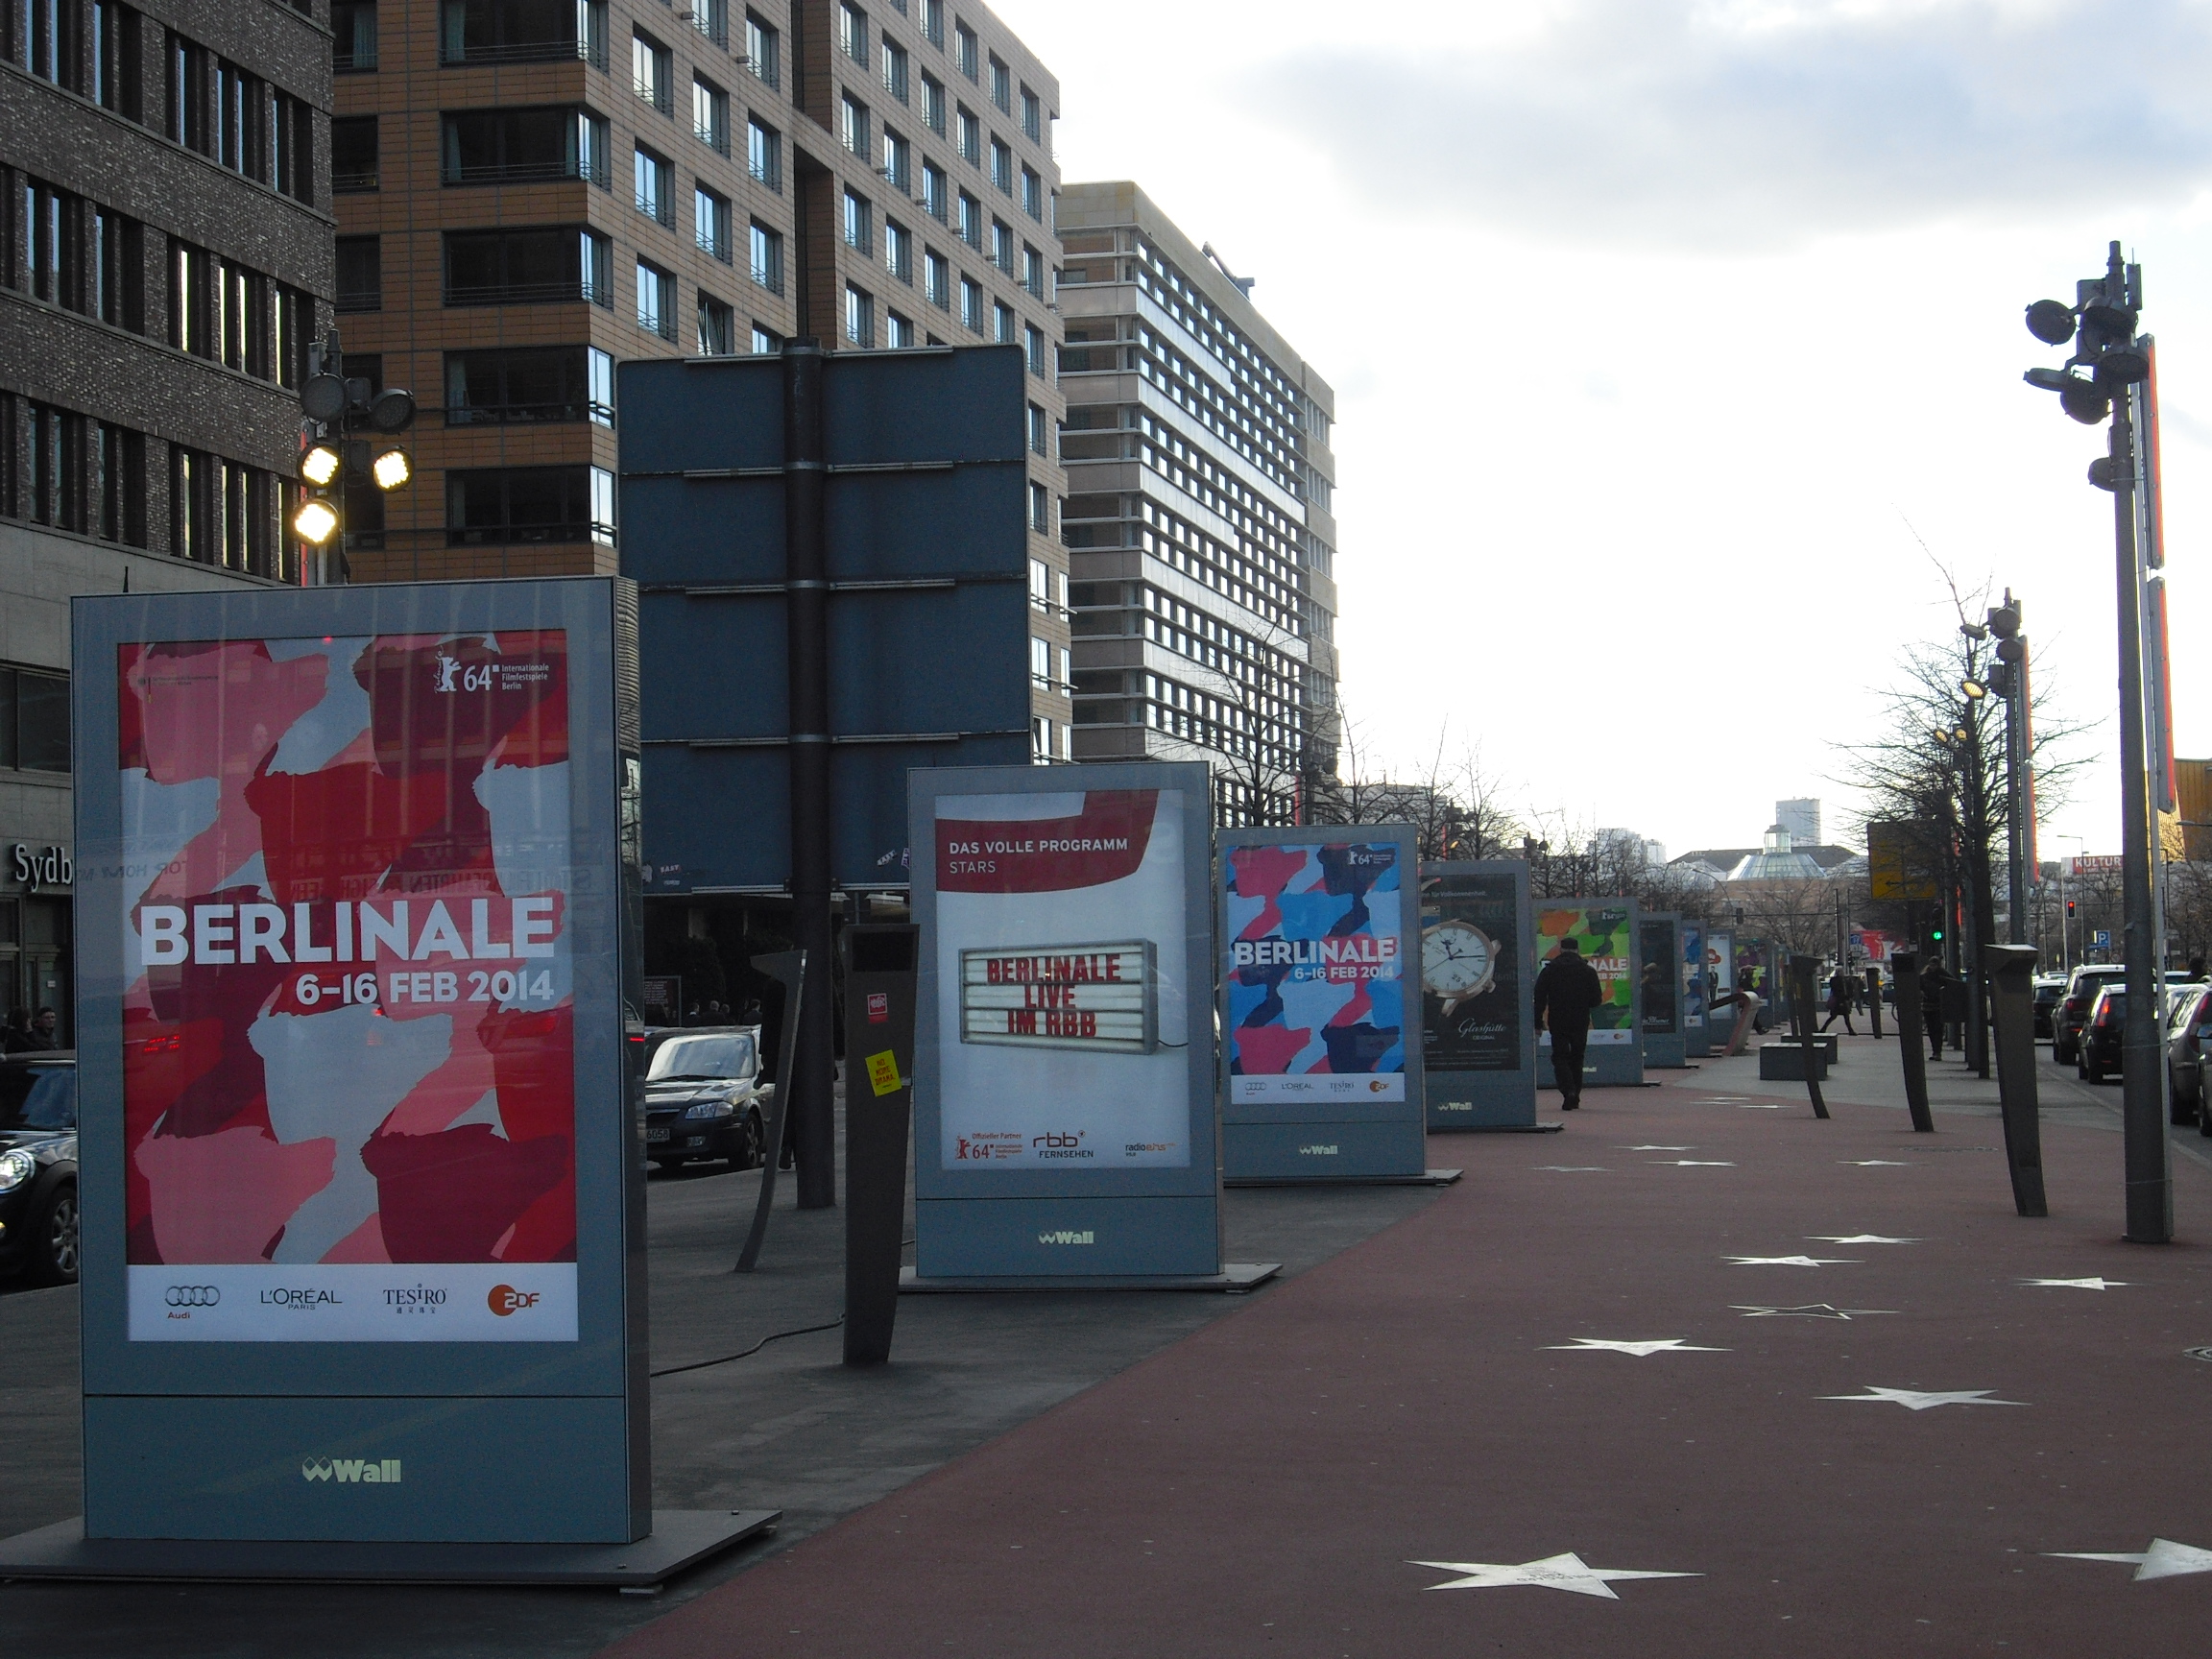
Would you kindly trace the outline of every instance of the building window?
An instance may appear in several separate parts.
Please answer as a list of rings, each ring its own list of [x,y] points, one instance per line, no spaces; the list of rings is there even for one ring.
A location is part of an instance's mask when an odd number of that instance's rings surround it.
[[[847,0],[842,0],[839,9],[839,47],[849,59],[864,67],[868,62],[868,31],[866,13]]]
[[[695,240],[700,249],[726,264],[733,261],[732,235],[732,209],[729,201],[701,184],[695,187]]]
[[[335,310],[342,312],[373,312],[381,309],[380,240],[377,235],[343,236],[337,238],[337,288]]]
[[[752,351],[756,354],[775,354],[782,349],[781,339],[772,331],[756,323],[752,329]]]
[[[751,280],[771,293],[781,295],[783,290],[783,252],[781,235],[756,220],[750,223]]]
[[[209,95],[210,62],[206,50],[173,31],[168,34],[169,94],[167,137],[202,155],[212,151]]]
[[[993,318],[993,338],[997,344],[1014,344],[1016,340],[1017,319],[1011,307],[1001,301],[994,301],[992,306]]]
[[[881,173],[901,194],[910,194],[910,164],[911,147],[906,140],[886,127],[883,133]]]
[[[1046,374],[1045,338],[1042,330],[1035,325],[1025,325],[1022,330],[1022,341],[1027,369],[1030,374],[1043,378]]]
[[[863,254],[873,254],[874,245],[871,204],[849,189],[843,196],[843,233],[846,244]]]
[[[588,348],[586,353],[589,417],[592,422],[610,428],[613,425],[613,358],[607,351],[594,348]]]
[[[446,186],[576,178],[593,179],[606,186],[607,124],[604,119],[569,105],[446,112],[442,118],[441,179]]]
[[[921,0],[921,24],[925,37],[942,50],[944,43],[944,11],[943,0]]]
[[[1011,113],[1011,80],[1008,66],[994,54],[989,60],[990,73],[990,92],[994,104],[1004,112]]]
[[[780,33],[756,13],[748,12],[746,15],[746,67],[768,86],[775,87],[780,84]]]
[[[995,219],[991,226],[990,258],[994,265],[1011,277],[1015,273],[1015,239],[1010,227]]]
[[[602,0],[442,0],[439,61],[444,64],[534,62],[582,59],[604,70],[607,65],[607,9]]]
[[[260,112],[263,100],[262,83],[227,60],[217,60],[213,111],[215,126],[214,155],[218,164],[231,171],[260,180],[265,170],[265,156],[261,141]]]
[[[1049,424],[1046,413],[1041,406],[1032,403],[1027,406],[1027,425],[1028,445],[1032,452],[1040,456],[1047,456]]]
[[[704,356],[733,355],[735,351],[735,319],[733,309],[701,291],[698,295],[697,326],[698,354]]]
[[[643,259],[637,263],[637,322],[640,328],[669,340],[675,339],[675,277]]]
[[[912,282],[912,233],[897,222],[885,219],[883,230],[884,268],[896,278],[908,283]]]
[[[637,211],[664,225],[671,223],[670,188],[672,176],[669,161],[640,145],[635,150],[634,162],[635,205]]]
[[[994,184],[1004,193],[1011,195],[1013,190],[1013,160],[1011,149],[1002,141],[995,137],[991,141],[991,177]]]
[[[22,187],[23,218],[21,231],[23,283],[36,298],[73,310],[87,311],[93,302],[86,296],[83,257],[86,203],[81,198],[27,179]],[[10,285],[16,285],[16,273],[9,270]]]
[[[848,284],[845,293],[845,333],[848,344],[864,349],[873,348],[875,341],[874,303],[872,297],[854,285]]]
[[[973,82],[978,80],[980,52],[978,37],[974,31],[963,23],[955,23],[955,60],[962,73]]]
[[[138,12],[117,0],[94,0],[92,11],[92,97],[98,104],[136,123],[142,117],[143,44],[143,21]]]
[[[868,108],[848,94],[841,99],[841,118],[840,134],[843,145],[852,154],[865,160],[871,156],[870,120]]]
[[[93,532],[104,539],[140,547],[147,545],[145,503],[147,486],[144,435],[108,422],[99,422],[88,457],[96,474],[92,480]]]
[[[448,426],[582,422],[589,419],[611,424],[611,357],[588,347],[560,346],[451,351],[445,358],[445,420]],[[605,374],[607,385],[594,385],[595,372]]]
[[[879,52],[881,83],[886,92],[902,106],[908,102],[909,73],[908,53],[886,39],[880,42]]]
[[[963,159],[974,165],[981,165],[981,130],[978,118],[963,106],[956,108],[955,123],[956,146]]]
[[[66,675],[13,668],[0,668],[0,768],[66,774],[71,770],[70,716],[70,681]]]
[[[1042,223],[1044,218],[1044,190],[1042,177],[1034,169],[1024,166],[1022,171],[1022,199],[1023,209],[1028,215]]]
[[[946,134],[946,93],[943,84],[926,73],[922,78],[922,111],[925,125],[941,137]]]
[[[748,123],[748,170],[752,178],[769,190],[780,192],[781,180],[781,134],[755,118]]]
[[[1030,639],[1030,658],[1033,682],[1041,688],[1048,688],[1051,682],[1051,647],[1048,641],[1032,636]]]
[[[1042,105],[1038,95],[1024,84],[1021,90],[1021,120],[1023,132],[1032,142],[1043,143]]]
[[[449,547],[593,541],[612,544],[614,537],[613,477],[603,469],[585,466],[449,469],[446,473],[446,540]]]
[[[695,134],[699,140],[725,156],[730,154],[730,131],[729,101],[727,93],[708,81],[693,77],[693,114]]]
[[[1030,528],[1037,533],[1048,535],[1050,531],[1050,494],[1046,485],[1032,482],[1029,487],[1030,508]]]
[[[672,62],[669,51],[649,36],[639,33],[633,36],[633,89],[637,98],[665,115],[672,113]]]
[[[728,47],[728,0],[689,0],[690,20],[698,33],[721,46]]]
[[[979,335],[984,331],[983,295],[980,286],[972,278],[962,276],[959,281],[961,321],[968,329]]]
[[[983,217],[980,201],[964,190],[957,195],[957,231],[962,240],[977,251],[983,248]]]
[[[925,211],[942,223],[948,219],[949,180],[944,171],[932,163],[925,162],[922,171],[923,183],[922,200]]]
[[[1022,252],[1022,282],[1025,291],[1039,299],[1046,299],[1045,263],[1041,251],[1024,244]]]
[[[336,73],[373,72],[378,68],[377,7],[374,0],[336,0],[330,9],[334,39],[334,69]]]
[[[943,255],[931,251],[925,253],[925,292],[927,299],[940,308],[947,308],[950,302],[950,270],[949,262]]]
[[[33,521],[61,529],[83,532],[86,527],[85,500],[86,460],[86,421],[83,416],[34,402],[26,404],[26,458],[30,467],[25,516]]]
[[[144,277],[145,252],[143,227],[137,221],[102,207],[94,215],[93,279],[96,312],[101,321],[138,333],[145,332]]]
[[[330,159],[332,190],[336,193],[374,191],[378,188],[378,117],[373,116],[336,118],[330,122]]]
[[[449,306],[588,301],[603,305],[612,305],[610,243],[599,233],[567,226],[534,228],[449,231],[445,234],[445,303]]]
[[[917,343],[912,323],[896,311],[887,311],[885,318],[885,347],[895,349],[909,348]]]

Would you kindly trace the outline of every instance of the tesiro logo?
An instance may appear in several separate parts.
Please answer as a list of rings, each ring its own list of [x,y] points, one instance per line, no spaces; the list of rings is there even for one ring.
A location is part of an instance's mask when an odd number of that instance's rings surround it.
[[[301,1471],[303,1479],[310,1482],[367,1483],[400,1483],[402,1479],[401,1459],[332,1458],[310,1456],[302,1459]]]
[[[1094,1245],[1094,1235],[1093,1230],[1072,1231],[1069,1230],[1040,1232],[1037,1238],[1041,1245]]]
[[[1339,1145],[1315,1143],[1299,1146],[1300,1155],[1312,1156],[1339,1156]]]

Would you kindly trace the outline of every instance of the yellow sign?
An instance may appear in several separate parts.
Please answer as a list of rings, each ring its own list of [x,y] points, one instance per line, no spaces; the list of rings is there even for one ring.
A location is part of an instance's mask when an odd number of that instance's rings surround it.
[[[1867,824],[1870,900],[1930,901],[1936,897],[1931,849],[1937,831],[1935,827],[1907,821],[1875,822]]]
[[[878,1097],[897,1093],[902,1086],[895,1057],[891,1050],[866,1056],[865,1063],[874,1093]]]

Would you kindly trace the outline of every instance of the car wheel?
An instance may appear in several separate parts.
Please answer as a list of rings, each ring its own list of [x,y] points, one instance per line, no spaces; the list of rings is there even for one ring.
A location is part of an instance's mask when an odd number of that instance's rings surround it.
[[[2103,1066],[2092,1056],[2085,1052],[2079,1070],[2081,1078],[2094,1084],[2101,1084],[2104,1079],[2104,1071]]]
[[[46,1202],[39,1214],[34,1241],[34,1271],[39,1282],[50,1285],[76,1284],[80,1275],[80,1223],[77,1186],[72,1182],[61,1185]]]
[[[2196,1117],[2200,1137],[2212,1139],[2212,1103],[2205,1100],[2205,1082],[2200,1066],[2195,1094],[2196,1103]]]
[[[746,1114],[737,1130],[737,1144],[731,1161],[733,1169],[747,1170],[758,1167],[764,1161],[764,1127],[757,1109],[750,1109]]]

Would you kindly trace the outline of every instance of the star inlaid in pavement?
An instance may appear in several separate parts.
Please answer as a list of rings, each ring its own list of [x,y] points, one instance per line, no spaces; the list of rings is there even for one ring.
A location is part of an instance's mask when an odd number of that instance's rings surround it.
[[[1623,1340],[1577,1338],[1567,1344],[1547,1345],[1547,1351],[1603,1351],[1623,1353],[1640,1358],[1662,1352],[1725,1352],[1729,1350],[1688,1344],[1685,1338],[1655,1340]]]
[[[1409,1563],[1463,1575],[1427,1588],[1433,1590],[1502,1587],[1523,1585],[1550,1588],[1611,1599],[1619,1599],[1608,1581],[1701,1576],[1697,1574],[1593,1568],[1585,1564],[1575,1552],[1569,1552],[1523,1564],[1497,1564],[1463,1562],[1415,1561]]]
[[[1705,1161],[1682,1159],[1650,1161],[1652,1166],[1672,1166],[1691,1167],[1695,1166],[1730,1167],[1738,1166],[1731,1161]]]
[[[1814,1258],[1807,1255],[1790,1255],[1773,1257],[1741,1256],[1723,1258],[1734,1264],[1746,1265],[1786,1265],[1803,1267],[1814,1267],[1826,1264],[1858,1264],[1855,1259],[1829,1259]]]
[[[1922,1241],[1919,1238],[1889,1237],[1867,1234],[1850,1236],[1806,1236],[1811,1239],[1848,1245],[1867,1244],[1900,1244]]]
[[[2212,1572],[2212,1551],[2155,1537],[2145,1551],[2132,1553],[2065,1552],[2043,1552],[2054,1557],[2136,1565],[2138,1571],[2132,1575],[2135,1582],[2164,1577]]]
[[[2022,1287],[2068,1287],[2097,1290],[2101,1291],[2111,1287],[2127,1287],[2131,1282],[2109,1281],[2100,1277],[2075,1279],[2056,1278],[2032,1278],[2020,1281]]]
[[[1882,1166],[1912,1166],[1905,1162],[1875,1159],[1855,1161],[1838,1161],[1852,1166],[1869,1167]]]
[[[1647,1144],[1643,1145],[1626,1146],[1619,1149],[1636,1151],[1666,1151],[1684,1152],[1695,1149],[1695,1146]]]
[[[1544,1166],[1534,1167],[1540,1170],[1558,1172],[1604,1172],[1604,1166]]]
[[[1807,1317],[1847,1321],[1863,1316],[1896,1312],[1888,1310],[1843,1310],[1825,1303],[1784,1308],[1748,1305],[1730,1305],[1745,1317]]]
[[[1867,1392],[1860,1395],[1817,1397],[1826,1400],[1870,1403],[1895,1403],[1916,1412],[1947,1405],[1994,1406],[2023,1406],[2028,1403],[2004,1401],[1988,1398],[1995,1390],[1953,1391],[1921,1391],[1888,1388],[1867,1385]]]

